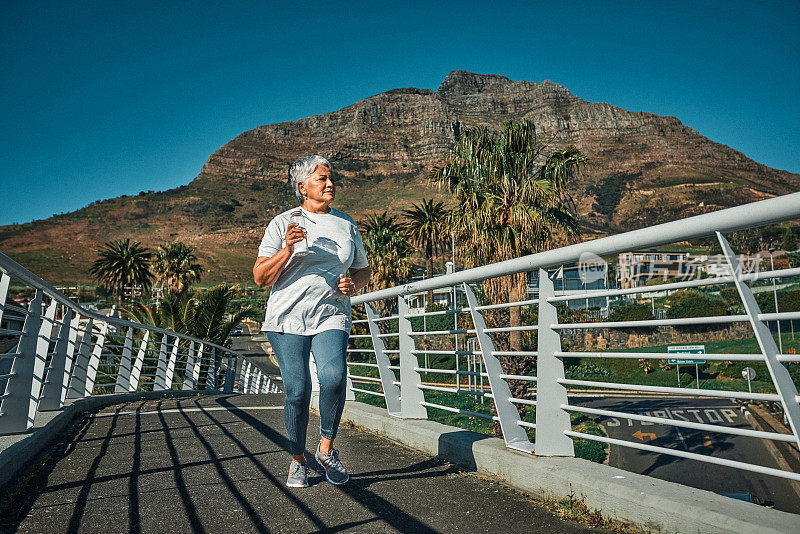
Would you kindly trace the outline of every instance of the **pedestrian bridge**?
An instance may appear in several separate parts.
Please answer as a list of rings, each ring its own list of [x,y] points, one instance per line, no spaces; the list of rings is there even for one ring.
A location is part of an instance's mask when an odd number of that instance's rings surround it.
[[[744,271],[724,234],[731,231],[800,218],[800,194],[793,194],[354,297],[355,315],[349,359],[351,392],[337,446],[353,478],[341,488],[312,477],[310,489],[297,490],[284,487],[287,469],[280,380],[259,349],[221,346],[180,333],[100,315],[80,306],[5,255],[0,254],[0,343],[5,347],[0,355],[0,481],[5,489],[0,526],[4,531],[202,532],[257,531],[582,531],[608,518],[653,531],[796,531],[798,516],[791,513],[800,476],[792,455],[797,448],[800,411],[796,370],[800,357],[787,349],[800,309],[762,311],[751,286],[774,282],[796,284],[800,268]],[[719,335],[731,324],[748,324],[757,350],[705,352],[705,362],[749,362],[763,379],[755,389],[717,382],[673,386],[612,376],[567,376],[565,361],[657,361],[669,358],[666,352],[623,347],[600,351],[575,346],[576,333],[620,330],[662,332],[674,330],[685,336]],[[559,294],[552,282],[560,266],[593,263],[616,254],[680,242],[711,234],[718,240],[729,275],[664,281],[644,287]],[[713,296],[723,287],[733,288],[741,303],[723,315],[638,320],[586,319],[565,312],[564,303],[598,298],[635,299],[692,288]],[[539,291],[536,299],[492,303],[481,289],[483,280],[538,270]],[[415,315],[408,313],[407,294],[460,285],[465,298],[450,309]],[[703,486],[711,479],[738,480],[774,497],[775,510],[720,495]],[[581,458],[590,442],[611,452],[610,466]],[[771,424],[742,417],[765,406],[781,416]],[[688,399],[731,403],[717,411],[680,404]],[[646,470],[622,460],[650,458]],[[645,425],[629,435],[616,431],[623,425]],[[692,412],[725,414],[716,418],[688,417]],[[25,302],[11,298],[23,289],[33,296]],[[485,425],[495,426],[502,437],[487,437]],[[581,517],[582,523],[560,520],[560,514]]]

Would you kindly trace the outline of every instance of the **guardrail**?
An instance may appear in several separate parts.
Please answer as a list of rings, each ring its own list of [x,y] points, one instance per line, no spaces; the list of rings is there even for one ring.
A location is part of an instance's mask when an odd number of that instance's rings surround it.
[[[712,463],[800,481],[800,474],[749,462],[741,462],[700,453],[574,431],[569,414],[619,418],[758,439],[786,441],[800,446],[800,395],[786,365],[800,362],[800,356],[780,352],[766,321],[800,320],[800,309],[762,314],[748,282],[799,276],[800,268],[744,273],[724,234],[728,232],[800,218],[800,193],[788,195],[548,251],[357,296],[350,300],[358,312],[363,304],[366,319],[356,319],[349,349],[350,378],[358,385],[352,391],[382,398],[390,415],[403,418],[427,418],[429,408],[496,421],[509,448],[545,456],[575,456],[574,440],[579,438]],[[775,393],[659,386],[598,380],[566,379],[564,358],[605,358],[670,359],[674,354],[645,352],[561,350],[563,333],[589,332],[598,329],[684,328],[693,325],[728,325],[736,322],[749,324],[761,350],[759,354],[705,354],[701,358],[712,361],[751,361],[766,364]],[[547,269],[577,264],[587,257],[598,258],[682,241],[715,234],[729,270],[728,275],[631,288],[583,291],[558,296]],[[568,387],[595,392],[641,392],[668,396],[719,397],[748,401],[771,401],[780,403],[792,433],[765,432],[729,425],[690,421],[662,412],[658,416],[578,406],[568,400]],[[584,299],[667,293],[686,288],[715,289],[734,286],[745,312],[733,315],[628,321],[559,322],[557,306]],[[476,291],[485,279],[538,271],[538,298],[507,302],[479,302]],[[409,314],[408,295],[441,288],[461,286],[466,298],[443,311]],[[463,395],[493,403],[493,414],[481,413],[430,400],[436,393],[440,399],[450,395]],[[453,315],[452,327],[431,331],[418,323],[439,315]],[[508,318],[501,315],[512,308],[529,312],[536,319],[508,327]],[[509,346],[509,333],[536,337],[533,347]],[[536,358],[531,373],[517,374],[514,358]],[[449,368],[434,367],[428,358],[449,357]],[[526,421],[520,414],[520,406],[535,412],[535,422]],[[440,346],[435,351],[428,343],[438,337]],[[528,391],[528,395],[512,394],[512,390]]]
[[[0,322],[5,317],[7,323],[22,323],[21,328],[0,328],[0,340],[5,340],[11,352],[0,353],[0,435],[25,431],[32,427],[39,411],[61,410],[67,400],[90,396],[177,389],[253,393],[269,392],[278,389],[273,378],[263,373],[243,355],[226,347],[176,332],[100,314],[79,305],[4,254],[0,252]],[[12,280],[34,290],[34,298],[26,305],[19,305],[6,299]]]

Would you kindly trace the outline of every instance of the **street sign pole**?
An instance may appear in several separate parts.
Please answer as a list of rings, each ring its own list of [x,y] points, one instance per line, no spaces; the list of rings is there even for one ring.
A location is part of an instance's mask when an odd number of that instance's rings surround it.
[[[676,364],[677,383],[678,388],[679,387],[681,386],[680,381],[680,369],[679,364]]]
[[[697,386],[698,390],[700,388],[699,375],[699,364],[695,364],[696,370],[696,378]]]

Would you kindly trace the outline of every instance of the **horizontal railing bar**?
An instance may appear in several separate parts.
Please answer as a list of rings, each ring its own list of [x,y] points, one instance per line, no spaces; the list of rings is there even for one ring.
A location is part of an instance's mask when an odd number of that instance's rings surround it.
[[[418,372],[435,373],[457,375],[480,376],[488,377],[488,373],[484,373],[468,371],[449,369],[440,369],[420,367],[415,367],[414,370]]]
[[[800,319],[800,311],[788,311],[790,312],[768,313],[762,313],[758,315],[759,320],[764,321],[791,320]]]
[[[394,337],[399,336],[399,333],[386,333],[384,334],[378,334],[377,337],[380,338]]]
[[[623,419],[628,419],[653,423],[721,433],[780,441],[797,442],[793,434],[787,434],[759,431],[747,429],[684,421],[667,418],[637,414],[563,404],[562,403],[561,408],[568,411],[573,411],[585,414],[589,414],[605,416]]]
[[[509,327],[485,328],[484,333],[502,332],[525,331],[533,331],[538,330],[538,325],[529,325],[525,326]]]
[[[473,329],[455,329],[453,330],[427,331],[423,332],[408,332],[409,337],[410,336],[435,335],[440,335],[463,334],[473,333],[477,332]]]
[[[245,358],[242,354],[222,346],[183,334],[152,326],[112,317],[104,316],[94,311],[84,308],[70,299],[56,288],[13,260],[4,253],[0,252],[0,265],[5,273],[30,287],[42,290],[46,296],[65,306],[84,317],[107,323],[112,326],[118,327],[130,327],[141,330],[147,330],[159,334],[165,334],[187,340],[203,343],[209,348],[215,348],[227,353],[233,354]]]
[[[513,307],[521,306],[539,304],[539,298],[533,299],[506,303],[494,304],[478,306],[474,309],[477,311],[506,308]]]
[[[378,364],[369,363],[361,362],[347,362],[347,365],[370,367],[379,368]]]
[[[518,380],[535,382],[539,380],[537,377],[525,375],[505,374],[499,374],[499,378],[503,379]]]
[[[400,350],[392,349],[384,349],[383,352],[385,354],[399,354],[400,352]]]
[[[368,319],[359,319],[357,320],[352,320],[352,324],[356,324],[367,323],[368,321]]]
[[[509,397],[509,402],[517,404],[521,404],[525,405],[536,406],[537,402],[538,401],[526,399],[520,399],[512,397]]]
[[[560,357],[577,357],[635,359],[689,359],[696,356],[700,359],[719,361],[764,361],[763,354],[736,354],[714,353],[695,355],[672,353],[625,352],[577,352],[555,352],[553,356]]]
[[[453,355],[477,355],[482,354],[478,351],[468,351],[462,350],[458,351],[452,350],[424,350],[426,349],[418,350],[417,349],[409,351],[413,354],[430,354]]]
[[[356,392],[374,395],[376,396],[385,397],[385,394],[380,392],[372,391],[353,387],[350,391]]]
[[[649,286],[640,286],[622,289],[612,289],[588,291],[582,293],[549,297],[547,302],[560,302],[574,300],[583,300],[589,298],[599,298],[635,294],[641,294],[680,289],[716,285],[725,285],[733,282],[733,277],[729,276],[721,276],[719,277],[691,280],[661,284]]]
[[[0,334],[5,335],[10,335],[12,336],[17,335],[21,335],[23,332],[19,330],[0,328]]]
[[[699,461],[709,463],[756,472],[763,474],[787,478],[800,481],[800,474],[762,466],[711,456],[666,448],[601,436],[567,430],[563,432],[570,437],[575,437],[643,450],[656,453],[661,453]]]
[[[610,389],[620,389],[627,390],[678,394],[682,395],[733,398],[748,400],[779,401],[780,397],[776,394],[750,393],[730,391],[683,388],[629,384],[593,381],[566,379],[558,379],[557,382],[561,384],[595,387]]]
[[[10,379],[16,376],[17,376],[17,374],[12,372],[13,373],[1,374],[0,375],[0,380],[5,379]]]
[[[373,353],[376,351],[373,349],[347,349],[347,352],[356,353],[366,352],[369,353]]]
[[[515,422],[517,425],[529,428],[531,428],[536,429],[536,424],[521,420],[519,420]]]
[[[581,256],[590,253],[600,257],[615,255],[624,252],[684,241],[718,232],[723,233],[795,219],[800,215],[800,192],[798,192],[661,224],[615,235],[601,238],[466,270],[355,296],[350,302],[357,304],[452,286],[464,283],[475,283],[486,279],[544,268],[573,264],[580,261]]]
[[[388,368],[392,370],[399,370],[400,368],[399,366],[391,365],[389,365]]]
[[[491,351],[492,354],[498,356],[537,356],[539,352],[535,351]]]
[[[462,409],[450,407],[425,401],[420,401],[420,405],[444,410],[459,414],[466,415],[499,421],[498,417]]]
[[[0,354],[0,359],[7,359],[14,358],[22,356],[22,354],[17,352],[13,352],[15,353],[4,353]]]
[[[452,393],[460,393],[459,389],[455,388],[450,388],[446,387],[429,385],[423,384],[417,384],[416,386],[418,389],[436,391]]]
[[[733,315],[729,316],[718,316],[664,319],[607,322],[575,323],[553,324],[549,328],[556,330],[590,328],[620,328],[643,327],[666,326],[674,326],[704,324],[713,324],[739,322],[745,322],[749,321],[749,316],[745,315]]]
[[[630,294],[641,294],[695,287],[731,284],[734,280],[733,276],[721,276],[717,277],[676,282],[647,286],[639,286],[631,288],[588,291],[582,293],[551,297],[546,300],[549,302],[555,302],[625,295]],[[782,278],[800,275],[800,268],[787,269],[744,274],[740,277],[742,281],[753,281],[772,278]]]
[[[357,339],[366,338],[370,338],[373,337],[369,334],[350,334],[349,337],[352,338]]]
[[[351,379],[352,380],[362,380],[366,381],[371,382],[381,383],[381,379],[372,377],[355,375],[348,374],[347,377]]]
[[[403,317],[409,319],[416,317],[423,317],[441,315],[461,313],[465,313],[470,310],[467,308],[455,308],[457,309],[449,308],[451,309],[428,312],[424,312],[411,314],[407,314]]]
[[[474,389],[464,388],[457,388],[457,393],[489,398],[494,399],[494,395],[489,392],[482,392]]]
[[[389,320],[398,319],[400,315],[389,315],[391,316],[382,317],[378,317],[373,320],[375,322],[385,321]]]

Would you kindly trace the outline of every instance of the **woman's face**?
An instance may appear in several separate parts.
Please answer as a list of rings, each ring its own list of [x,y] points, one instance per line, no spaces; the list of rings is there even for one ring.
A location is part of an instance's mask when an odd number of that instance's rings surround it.
[[[322,165],[318,165],[315,170],[304,182],[300,182],[299,187],[300,192],[309,200],[328,204],[333,201],[335,194],[335,187],[330,169]]]

